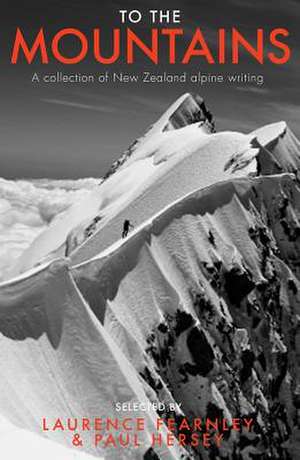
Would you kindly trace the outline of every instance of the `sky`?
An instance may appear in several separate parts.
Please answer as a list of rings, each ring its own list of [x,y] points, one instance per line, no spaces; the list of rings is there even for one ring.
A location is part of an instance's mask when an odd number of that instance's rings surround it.
[[[42,65],[38,60],[29,65],[22,59],[16,66],[9,63],[16,27],[20,27],[30,42],[41,27],[45,29],[47,44],[59,29],[74,26],[90,36],[92,28],[102,29],[104,50],[109,51],[111,28],[121,27],[123,34],[127,25],[120,25],[119,9],[138,9],[146,15],[149,9],[161,9],[161,1],[131,1],[67,0],[37,1],[29,0],[20,2],[12,1],[1,7],[0,102],[0,175],[6,179],[25,178],[73,178],[102,176],[134,139],[142,135],[145,131],[167,108],[172,102],[185,92],[195,92],[201,94],[215,117],[217,130],[233,130],[248,132],[267,123],[284,120],[300,138],[300,104],[299,70],[300,42],[299,38],[300,0],[261,0],[257,2],[246,0],[165,0],[163,9],[180,9],[182,21],[175,27],[183,27],[185,34],[178,47],[178,55],[182,56],[190,41],[194,30],[198,27],[202,29],[213,54],[217,49],[217,29],[223,27],[228,31],[235,26],[251,41],[257,28],[264,27],[266,36],[274,27],[284,27],[291,31],[287,41],[293,52],[288,64],[279,67],[268,62],[262,65],[244,53],[239,65],[208,65],[202,57],[194,58],[189,65],[175,64],[170,66],[166,62],[166,48],[161,49],[161,63],[157,66],[137,52],[137,63],[130,66],[121,62],[107,67],[94,62],[90,54],[82,64],[69,66],[60,64],[51,59],[49,65]],[[196,72],[220,74],[237,73],[263,74],[265,84],[214,84],[202,86],[190,83],[166,84],[61,84],[31,83],[32,75],[36,72],[41,76],[57,72],[98,74],[107,71],[114,72],[141,73],[145,70],[158,75],[165,71],[171,73]],[[140,24],[128,25],[147,41],[151,25],[145,18]],[[71,56],[76,50],[72,41],[66,40],[64,52]],[[271,50],[267,40],[265,50]]]

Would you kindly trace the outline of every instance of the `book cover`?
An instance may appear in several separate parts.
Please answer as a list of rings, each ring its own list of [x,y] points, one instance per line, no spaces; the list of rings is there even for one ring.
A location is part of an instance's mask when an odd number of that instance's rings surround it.
[[[0,456],[6,460],[85,460],[95,458],[109,460],[295,460],[300,458],[299,408],[300,228],[299,27],[300,7],[299,0],[226,0],[114,2],[68,0],[39,2],[32,0],[1,5],[0,241]]]

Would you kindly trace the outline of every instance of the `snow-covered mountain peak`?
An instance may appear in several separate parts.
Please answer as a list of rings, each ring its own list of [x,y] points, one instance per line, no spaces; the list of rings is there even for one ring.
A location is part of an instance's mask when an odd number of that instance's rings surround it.
[[[204,133],[211,133],[215,131],[215,125],[213,117],[210,111],[209,111],[203,98],[197,94],[185,93],[174,102],[153,125],[151,125],[144,135],[134,141],[129,147],[121,156],[117,161],[113,163],[110,169],[104,177],[107,178],[114,173],[120,168],[124,166],[129,158],[134,157],[135,152],[156,135],[188,126],[194,124]]]
[[[300,143],[283,121],[246,134],[230,131],[214,133],[200,120],[192,122],[188,115],[202,103],[194,97],[184,94],[153,126],[111,174],[83,200],[78,202],[41,234],[19,261],[14,273],[27,272],[12,281],[0,284],[0,415],[31,430],[40,432],[39,419],[45,415],[87,417],[104,416],[126,418],[130,413],[116,411],[115,402],[181,404],[180,410],[134,414],[145,418],[146,427],[138,450],[98,446],[91,447],[91,432],[83,433],[84,452],[111,460],[144,459],[196,460],[265,458],[295,460],[299,458],[299,388],[296,383],[299,372],[300,238]],[[177,425],[183,417],[190,422],[196,418],[228,420],[229,430],[219,430],[223,436],[222,444],[207,448],[189,443],[178,446],[176,431],[174,444],[151,447],[149,440],[154,432],[157,415],[166,419],[174,417]],[[233,429],[233,420],[254,419],[253,429]],[[70,439],[62,432],[57,435],[48,432],[50,439],[69,446]],[[122,234],[123,225],[128,219],[133,226],[128,235]]]
[[[213,121],[201,97],[185,93],[171,106],[135,145],[124,154],[99,186],[92,191],[86,199],[79,201],[41,234],[24,253],[10,274],[14,276],[41,262],[62,256],[72,256],[73,263],[80,263],[109,246],[121,237],[123,221],[128,219],[137,227],[173,202],[196,189],[200,189],[221,181],[250,174],[270,174],[287,171],[293,172],[299,164],[299,142],[283,122],[265,126],[247,135],[232,131],[214,133]]]

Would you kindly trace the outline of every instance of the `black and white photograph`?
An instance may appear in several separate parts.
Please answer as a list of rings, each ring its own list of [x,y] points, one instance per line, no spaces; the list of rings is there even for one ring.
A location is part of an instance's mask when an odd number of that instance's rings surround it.
[[[49,0],[10,1],[1,5],[0,167],[0,460],[283,460],[300,459],[300,105],[300,0],[203,0],[144,1]]]

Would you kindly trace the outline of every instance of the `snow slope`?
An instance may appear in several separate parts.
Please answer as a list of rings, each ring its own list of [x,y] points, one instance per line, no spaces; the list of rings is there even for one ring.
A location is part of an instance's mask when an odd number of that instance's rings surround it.
[[[0,343],[0,414],[19,427],[42,433],[42,418],[47,417],[49,427],[58,417],[64,420],[71,417],[80,419],[87,416],[92,419],[96,417],[127,418],[131,413],[116,413],[115,402],[121,401],[142,402],[147,403],[148,399],[138,377],[131,366],[110,336],[96,319],[82,297],[69,273],[66,263],[58,260],[41,270],[19,280],[1,286],[0,301],[1,332]],[[126,450],[120,447],[97,448],[93,446],[94,432],[82,432],[82,438],[84,445],[82,450],[97,456],[104,454],[106,459],[140,458],[150,446],[149,433],[154,432],[154,422],[157,416],[153,411],[145,412],[135,412],[135,417],[145,417],[148,428],[140,434],[141,447],[134,449],[129,446]],[[70,433],[63,431],[53,432],[49,431],[42,434],[68,446],[72,446]],[[174,447],[163,446],[157,450],[164,452],[164,458],[178,458],[179,450]]]
[[[163,418],[174,417],[178,423],[183,418],[226,418],[231,426],[233,419],[242,417],[255,418],[255,428],[249,432],[245,426],[239,431],[223,432],[224,438],[220,447],[214,444],[210,449],[192,445],[151,447],[150,442],[158,415],[154,410],[133,414],[145,418],[147,426],[138,449],[93,447],[93,432],[82,432],[84,453],[107,459],[242,459],[264,458],[295,460],[300,456],[300,435],[297,423],[299,404],[300,223],[299,143],[283,121],[244,135],[236,132],[212,133],[186,114],[197,112],[197,99],[184,95],[137,144],[90,197],[72,207],[40,237],[24,255],[15,270],[16,278],[0,285],[0,414],[15,424],[69,447],[71,443],[70,432],[41,432],[41,420],[46,414],[49,419],[73,417],[128,417],[128,412],[117,413],[114,402],[121,401],[181,403],[181,410],[159,413]],[[126,239],[119,239],[124,218],[129,218],[136,226]],[[69,257],[46,261],[67,253]]]
[[[0,433],[1,451],[3,458],[10,460],[29,458],[32,460],[40,460],[42,455],[43,460],[92,460],[96,458],[79,450],[77,451],[63,446],[57,443],[41,437],[36,434],[23,429],[19,429],[5,418],[0,418]]]

